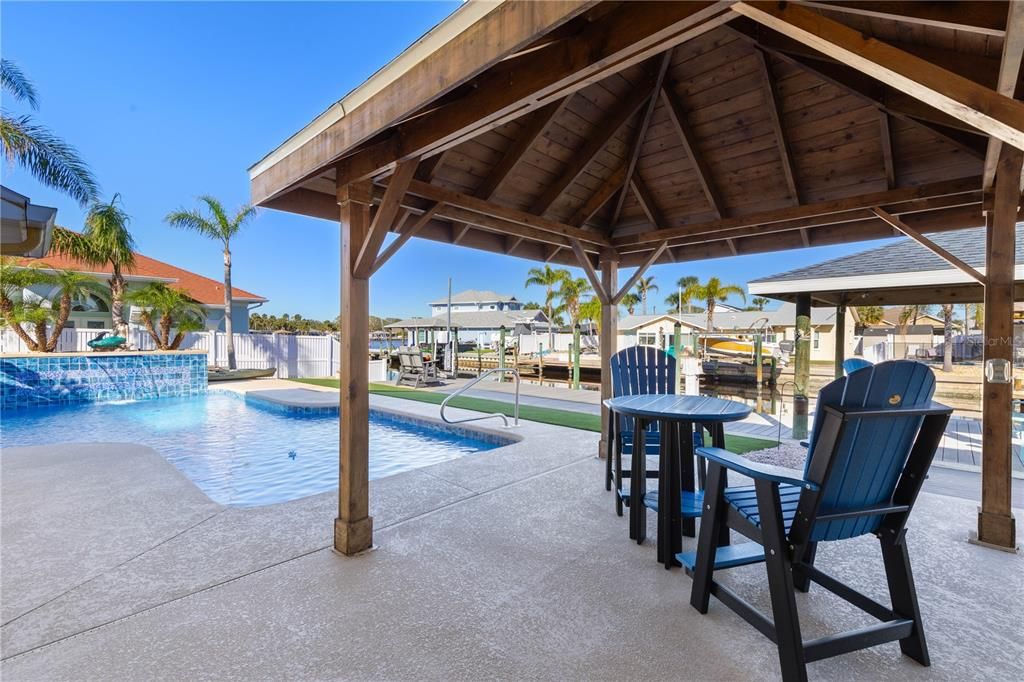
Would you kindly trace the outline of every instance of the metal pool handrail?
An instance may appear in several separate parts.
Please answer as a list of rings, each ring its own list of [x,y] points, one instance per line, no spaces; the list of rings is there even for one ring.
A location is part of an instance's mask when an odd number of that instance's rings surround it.
[[[518,370],[514,368],[499,367],[487,370],[446,397],[441,404],[440,411],[441,420],[449,424],[457,424],[497,417],[502,419],[506,428],[510,426],[507,416],[502,413],[494,413],[476,417],[471,417],[458,420],[451,420],[445,414],[445,408],[452,399],[460,395],[486,377],[492,374],[502,372],[511,373],[514,378],[515,386],[514,419],[512,426],[519,426],[519,410],[520,376]]]

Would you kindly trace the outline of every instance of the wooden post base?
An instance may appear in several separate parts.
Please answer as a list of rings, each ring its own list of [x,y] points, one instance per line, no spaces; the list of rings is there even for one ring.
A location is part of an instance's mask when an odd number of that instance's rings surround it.
[[[793,416],[792,437],[795,439],[803,439],[808,437],[808,411],[809,406],[807,397],[799,395],[793,397]]]
[[[606,438],[602,437],[599,442],[598,458],[602,460],[607,458],[607,448],[608,446]]]
[[[372,533],[373,521],[371,516],[355,522],[347,522],[339,518],[335,519],[334,547],[337,551],[348,556],[354,555],[371,548],[372,544]]]
[[[972,542],[1009,551],[1017,551],[1015,527],[1015,519],[1011,513],[1006,515],[981,511],[979,508],[978,515],[978,533],[976,537],[972,536]]]

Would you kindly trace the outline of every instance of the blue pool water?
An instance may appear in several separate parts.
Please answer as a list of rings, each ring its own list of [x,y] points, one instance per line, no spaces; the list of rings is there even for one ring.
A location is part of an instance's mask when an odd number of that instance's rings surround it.
[[[217,503],[235,506],[256,506],[291,500],[338,488],[338,414],[305,414],[264,407],[231,393],[211,392],[203,396],[116,403],[97,403],[5,410],[0,425],[0,446],[11,447],[64,442],[126,442],[147,445],[163,455]],[[385,413],[370,412],[370,479],[374,479],[498,447],[499,443],[466,437],[437,427],[405,421]]]

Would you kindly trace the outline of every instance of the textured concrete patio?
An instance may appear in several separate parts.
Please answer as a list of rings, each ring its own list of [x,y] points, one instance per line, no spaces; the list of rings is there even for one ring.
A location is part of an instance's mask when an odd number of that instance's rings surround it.
[[[255,509],[230,509],[213,504],[156,453],[138,445],[8,449],[3,452],[3,677],[12,680],[97,679],[332,679],[775,679],[778,666],[773,645],[719,603],[704,617],[688,606],[690,580],[679,570],[668,572],[656,564],[653,546],[631,544],[602,484],[602,464],[594,458],[596,434],[527,423],[518,444],[371,482],[377,550],[347,559],[329,549],[336,502],[333,493]],[[964,541],[974,522],[975,503],[924,493],[911,523],[910,544],[934,665],[922,669],[890,645],[812,664],[809,673],[820,679],[1022,679],[1020,627],[1024,604],[1024,557],[971,546]],[[881,599],[885,578],[871,537],[821,550],[821,565]],[[799,598],[806,638],[865,621],[819,588]],[[734,570],[727,580],[766,609],[762,568]],[[401,404],[401,408],[436,414],[436,406]]]

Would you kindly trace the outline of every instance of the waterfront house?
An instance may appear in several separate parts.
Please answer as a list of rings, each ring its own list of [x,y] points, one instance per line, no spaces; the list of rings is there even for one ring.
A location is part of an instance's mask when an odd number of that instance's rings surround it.
[[[124,275],[130,290],[139,288],[153,282],[162,282],[185,293],[204,308],[206,331],[224,331],[224,290],[223,283],[136,252],[134,269]],[[95,329],[111,329],[110,300],[103,296],[90,295],[87,300],[75,300],[66,328]],[[112,274],[108,265],[95,266],[69,257],[51,254],[43,258],[23,261],[26,266],[31,264],[44,270],[71,270],[95,277],[104,282]],[[265,297],[233,286],[233,299],[232,320],[234,333],[247,333],[249,329],[249,311],[268,301]],[[55,286],[37,285],[24,292],[25,297],[54,301],[58,294]],[[138,311],[128,304],[126,316],[131,326],[141,326]]]
[[[432,316],[445,315],[450,305],[452,313],[492,311],[522,311],[522,303],[513,296],[502,294],[487,290],[466,290],[453,295],[450,301],[446,298],[434,301],[429,304]]]

